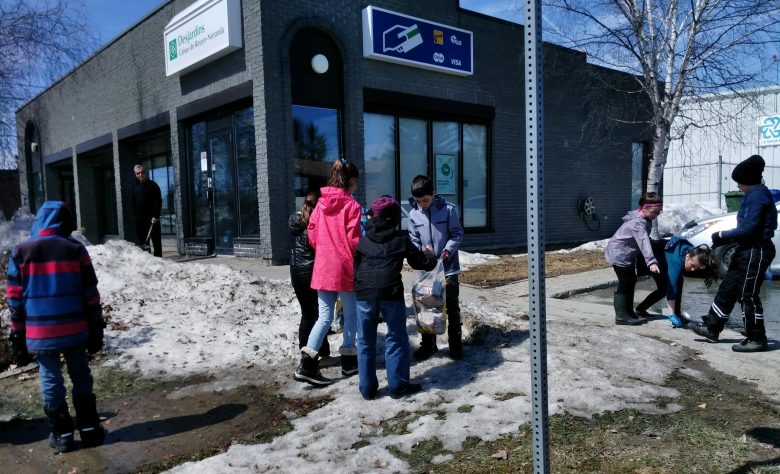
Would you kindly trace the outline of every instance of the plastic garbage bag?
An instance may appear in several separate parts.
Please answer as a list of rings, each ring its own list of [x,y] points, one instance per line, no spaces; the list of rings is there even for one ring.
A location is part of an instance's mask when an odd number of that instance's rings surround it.
[[[412,288],[412,295],[416,324],[419,333],[442,334],[446,332],[447,315],[446,310],[446,280],[443,260],[441,258],[434,269],[424,273],[417,279]]]
[[[343,305],[340,298],[338,298],[335,303],[334,308],[334,316],[331,325],[331,331],[336,334],[343,333],[344,323],[344,318]]]

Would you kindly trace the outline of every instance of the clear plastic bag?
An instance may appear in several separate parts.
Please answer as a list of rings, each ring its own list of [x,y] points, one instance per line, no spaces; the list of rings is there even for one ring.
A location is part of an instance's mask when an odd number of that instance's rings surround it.
[[[331,325],[331,331],[336,334],[343,333],[344,323],[343,305],[340,298],[338,298],[335,303],[334,308],[334,316]]]
[[[446,332],[447,317],[446,308],[446,280],[443,261],[441,258],[434,269],[421,275],[412,286],[412,297],[416,323],[419,333],[442,334]]]

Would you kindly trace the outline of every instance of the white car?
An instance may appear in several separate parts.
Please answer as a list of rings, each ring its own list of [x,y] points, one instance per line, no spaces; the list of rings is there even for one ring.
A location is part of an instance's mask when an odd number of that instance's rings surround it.
[[[711,237],[713,233],[720,231],[724,231],[736,228],[737,224],[737,212],[733,212],[697,223],[689,223],[684,231],[679,235],[695,246],[703,244],[712,245]],[[715,253],[720,262],[722,272],[725,273],[738,244],[731,244],[723,245],[715,249]],[[780,274],[780,259],[776,256],[770,265],[769,270],[773,274]],[[780,232],[776,231],[772,239],[776,249],[780,251]],[[775,203],[779,215],[780,213],[780,203]]]

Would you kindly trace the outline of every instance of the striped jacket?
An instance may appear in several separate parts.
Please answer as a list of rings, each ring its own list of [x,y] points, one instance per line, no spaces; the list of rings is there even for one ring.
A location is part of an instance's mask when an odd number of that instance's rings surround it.
[[[86,345],[89,337],[89,320],[102,320],[102,313],[96,275],[86,248],[79,242],[68,237],[71,229],[61,230],[60,210],[64,203],[57,201],[47,201],[38,212],[32,228],[32,234],[29,240],[15,247],[8,263],[7,278],[7,294],[10,311],[10,330],[25,331],[28,350],[34,352],[57,351]]]

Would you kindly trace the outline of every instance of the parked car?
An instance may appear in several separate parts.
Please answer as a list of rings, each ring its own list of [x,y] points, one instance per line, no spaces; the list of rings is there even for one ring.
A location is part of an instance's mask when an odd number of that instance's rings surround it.
[[[733,212],[697,223],[695,222],[689,223],[686,228],[680,235],[694,245],[698,245],[705,244],[712,245],[711,237],[713,233],[720,231],[725,231],[735,228],[737,224],[737,212]],[[715,249],[715,253],[719,260],[722,272],[725,273],[730,263],[732,257],[737,247],[737,244],[726,244]],[[780,259],[776,256],[770,265],[769,270],[773,275],[780,275]],[[780,252],[780,232],[776,231],[772,240],[776,248]],[[780,203],[776,203],[776,207],[780,215]]]

